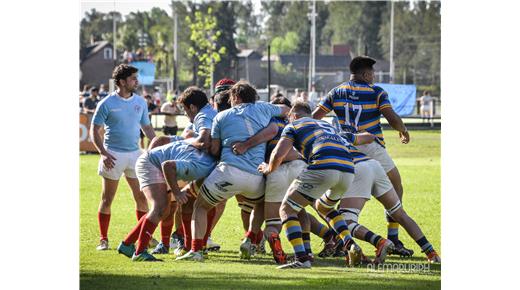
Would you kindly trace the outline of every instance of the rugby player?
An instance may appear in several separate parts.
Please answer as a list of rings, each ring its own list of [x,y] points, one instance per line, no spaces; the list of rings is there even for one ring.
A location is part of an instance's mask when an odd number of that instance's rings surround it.
[[[344,216],[347,221],[348,227],[354,237],[367,241],[376,247],[376,257],[374,262],[377,264],[384,262],[387,251],[394,247],[393,243],[372,232],[358,223],[358,219],[365,203],[373,196],[384,206],[388,214],[406,230],[426,255],[429,262],[433,262],[440,263],[440,258],[415,221],[407,215],[398,196],[380,163],[364,154],[353,145],[349,145],[348,147],[354,159],[356,174],[352,185],[348,190],[340,201],[339,210]],[[351,134],[343,134],[351,143],[356,144],[355,135]]]
[[[101,200],[98,211],[98,220],[100,232],[100,243],[96,250],[105,250],[109,249],[108,238],[108,231],[111,214],[111,206],[117,190],[119,181],[123,173],[132,192],[136,205],[136,215],[138,220],[147,213],[148,209],[146,198],[140,190],[135,171],[135,162],[142,152],[139,148],[139,133],[141,128],[150,141],[155,137],[155,133],[148,117],[146,100],[134,92],[138,86],[137,73],[139,69],[122,63],[114,69],[112,76],[117,87],[116,91],[100,101],[94,113],[90,134],[92,140],[101,157],[99,162],[98,173],[102,178],[102,189]],[[100,136],[103,128],[105,132],[104,137]]]
[[[380,163],[388,176],[399,198],[402,202],[403,189],[400,174],[392,159],[387,152],[380,123],[380,114],[384,116],[392,128],[398,131],[402,143],[407,144],[410,140],[409,132],[399,116],[393,110],[386,92],[380,87],[373,85],[374,77],[373,65],[377,62],[368,56],[357,56],[350,62],[351,80],[332,89],[313,112],[313,118],[320,119],[333,110],[338,118],[342,131],[355,133],[360,132],[368,132],[373,134],[377,137],[376,141],[366,145],[357,146],[359,150]],[[405,248],[398,238],[398,228],[399,224],[394,221],[390,215],[386,213],[388,224],[388,238],[395,244],[395,249],[390,253],[405,256],[413,256],[413,251]]]
[[[275,116],[284,116],[290,109],[284,105],[274,105],[262,102],[256,102],[257,96],[256,90],[245,81],[239,81],[230,90],[230,99],[232,108],[218,113],[214,120],[211,132],[212,143],[210,147],[211,153],[215,156],[220,156],[220,162],[206,179],[200,189],[200,194],[194,206],[192,229],[192,241],[191,250],[183,256],[176,258],[180,260],[188,259],[202,261],[203,257],[201,252],[203,244],[204,231],[208,225],[207,212],[211,210],[220,202],[240,193],[249,201],[255,205],[263,201],[264,189],[264,178],[257,170],[258,165],[263,162],[265,155],[265,145],[261,144],[252,148],[242,155],[235,155],[232,151],[233,143],[246,140],[268,125],[271,118]],[[242,258],[250,258],[252,252],[251,243],[245,239],[240,247]],[[262,224],[254,224],[252,231],[258,232]]]
[[[350,186],[354,178],[354,166],[351,155],[347,149],[347,142],[337,135],[333,127],[325,121],[311,119],[311,110],[308,104],[296,101],[291,110],[289,116],[290,124],[285,127],[278,143],[271,154],[269,165],[263,164],[258,168],[260,172],[268,175],[276,170],[294,146],[302,155],[307,162],[308,166],[292,183],[283,200],[280,209],[280,215],[287,237],[295,252],[295,261],[278,267],[279,269],[300,268],[310,268],[312,258],[305,248],[302,236],[302,228],[297,214],[308,205],[312,204],[319,214],[326,218],[327,222],[333,227],[340,237],[346,250],[349,254],[349,266],[357,265],[361,257],[361,250],[352,238],[343,217],[334,207]]]
[[[188,201],[187,193],[186,189],[181,191],[177,183],[179,179],[187,182],[199,179],[204,178],[212,171],[216,164],[215,160],[212,156],[205,152],[196,148],[192,144],[197,141],[191,140],[179,140],[150,150],[142,154],[138,159],[136,165],[136,170],[141,188],[152,205],[150,212],[141,218],[136,226],[120,244],[117,251],[121,253],[135,261],[159,261],[155,257],[147,252],[146,249],[153,233],[159,222],[165,218],[170,212],[169,208],[171,197],[168,192],[169,186],[176,201],[181,205]],[[133,246],[137,240],[137,247]]]
[[[287,255],[284,253],[279,235],[282,224],[279,213],[279,209],[282,201],[291,183],[307,166],[298,152],[293,149],[285,158],[282,165],[278,169],[266,176],[265,186],[264,211],[264,217],[266,225],[264,232],[273,254],[274,261],[278,264],[286,264]],[[268,126],[257,134],[244,142],[238,142],[233,145],[233,150],[235,154],[243,154],[250,148],[263,143],[267,142],[265,162],[269,162],[271,153],[280,139],[283,129],[288,123],[286,118],[278,117],[274,117]],[[289,107],[291,107],[290,101],[281,95],[271,101],[272,104],[284,104]],[[304,237],[304,243],[310,250],[310,243],[305,243],[311,240]],[[304,232],[304,236],[308,235],[308,232]],[[301,214],[304,215],[304,210]]]

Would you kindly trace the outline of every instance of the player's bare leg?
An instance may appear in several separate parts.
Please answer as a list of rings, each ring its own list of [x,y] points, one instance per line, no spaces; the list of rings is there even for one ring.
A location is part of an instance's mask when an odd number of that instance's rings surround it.
[[[393,189],[378,198],[392,218],[398,222],[416,242],[425,254],[430,262],[440,262],[440,257],[436,252],[433,247],[428,241],[420,228],[417,224],[412,218],[408,216],[403,207],[395,191]]]
[[[119,180],[114,180],[103,177],[102,180],[102,188],[101,199],[98,210],[98,221],[100,232],[100,243],[97,247],[97,250],[108,250],[108,230],[110,221],[111,213],[111,205],[114,199],[118,186]]]
[[[235,197],[238,203],[238,205],[241,209],[241,218],[243,226],[244,232],[244,233],[248,231],[250,218],[254,205],[248,202],[245,197],[244,197],[240,194],[239,194],[235,196]]]
[[[160,222],[161,241],[155,248],[152,252],[152,254],[168,254],[170,247],[170,236],[172,232],[174,223],[174,216],[177,210],[177,202],[171,200],[172,193],[170,192],[167,194],[169,195],[168,199],[170,200],[168,213],[166,215]]]
[[[203,198],[199,196],[196,200],[193,207],[192,221],[191,223],[192,241],[191,250],[183,256],[177,258],[177,260],[190,260],[203,261],[203,257],[202,253],[204,236],[205,236],[207,230],[208,218],[208,212],[214,208],[215,206],[209,203]]]
[[[220,249],[220,245],[214,242],[211,238],[211,233],[222,216],[224,212],[226,206],[227,200],[218,203],[215,208],[215,214],[210,230],[207,242],[206,247],[208,251],[219,251]]]

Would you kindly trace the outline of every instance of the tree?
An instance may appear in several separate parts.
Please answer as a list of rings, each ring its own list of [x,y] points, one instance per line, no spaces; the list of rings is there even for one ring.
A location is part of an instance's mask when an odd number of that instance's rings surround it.
[[[98,11],[92,8],[91,11],[85,13],[85,17],[81,20],[80,25],[80,47],[85,47],[90,44],[91,40],[96,41],[103,40],[103,35],[105,35],[105,39],[112,34],[112,21],[108,14],[103,13]]]
[[[221,55],[226,53],[225,47],[217,48],[217,41],[221,34],[221,32],[215,30],[216,26],[216,19],[213,13],[213,9],[209,6],[204,14],[198,10],[194,11],[193,18],[185,17],[191,32],[190,40],[194,45],[188,49],[189,57],[195,57],[198,62],[197,75],[204,79],[204,86],[207,87],[212,86],[211,79],[215,69],[215,65],[221,60]]]
[[[274,38],[271,42],[271,50],[273,54],[290,54],[295,53],[298,49],[299,40],[298,36],[296,32],[290,31],[283,37],[278,36]]]

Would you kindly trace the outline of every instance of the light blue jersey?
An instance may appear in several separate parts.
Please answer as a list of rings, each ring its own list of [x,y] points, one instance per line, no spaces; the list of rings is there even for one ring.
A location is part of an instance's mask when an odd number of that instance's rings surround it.
[[[199,136],[200,134],[202,129],[206,129],[211,130],[214,117],[217,115],[217,111],[208,103],[197,113],[193,121],[193,129]]]
[[[266,148],[266,144],[264,143],[251,148],[242,155],[237,155],[232,152],[232,144],[236,142],[242,142],[246,140],[257,133],[268,125],[272,117],[281,116],[281,109],[277,106],[263,102],[258,102],[254,103],[244,103],[227,110],[218,113],[214,120],[211,135],[212,138],[221,140],[222,149],[221,158],[221,162],[238,168],[249,173],[257,175],[263,175],[257,171],[257,167],[264,161]]]
[[[161,170],[163,161],[174,160],[176,164],[177,179],[179,180],[190,181],[206,177],[209,175],[216,165],[216,160],[211,155],[199,150],[183,141],[181,140],[151,149],[148,153],[150,162]]]
[[[148,115],[147,104],[144,98],[136,94],[127,99],[122,98],[115,92],[114,92],[99,102],[95,111],[93,118],[93,124],[98,125],[104,125],[105,134],[104,137],[104,146],[111,150],[119,152],[129,152],[139,150],[139,143],[141,125],[149,125],[150,121]]]

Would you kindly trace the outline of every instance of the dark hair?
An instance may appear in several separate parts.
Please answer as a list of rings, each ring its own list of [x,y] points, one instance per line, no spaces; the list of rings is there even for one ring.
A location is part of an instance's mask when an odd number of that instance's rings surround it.
[[[231,108],[230,101],[230,95],[229,90],[227,90],[216,94],[214,97],[214,102],[216,103],[218,112],[224,111],[225,110]]]
[[[351,73],[354,74],[362,73],[364,70],[368,69],[372,69],[374,64],[376,63],[376,60],[367,56],[358,56],[354,58],[353,58],[349,66]]]
[[[152,96],[147,94],[146,96],[145,94],[145,99],[152,99]]]
[[[188,107],[193,104],[194,105],[200,110],[202,108],[207,104],[208,104],[208,99],[205,93],[199,88],[195,86],[192,86],[185,89],[179,97],[178,101],[187,107]]]
[[[292,106],[290,100],[284,97],[282,96],[284,95],[279,94],[281,96],[277,97],[276,97],[269,103],[274,104],[283,104],[289,107],[290,109]]]
[[[428,95],[431,93],[427,90],[425,90],[423,94],[424,95]]]
[[[299,101],[296,101],[292,108],[292,111],[298,114],[311,114],[312,112],[310,107],[308,103]]]
[[[232,96],[239,97],[243,103],[254,103],[257,99],[257,93],[254,87],[253,87],[246,81],[240,81],[231,87],[230,91],[230,95]]]
[[[119,84],[119,80],[124,80],[129,77],[134,73],[138,72],[138,69],[132,66],[125,64],[119,64],[114,70],[112,74],[112,80],[113,78],[115,82],[115,86]]]
[[[95,92],[93,91],[98,92],[99,91],[97,87],[93,86],[90,90],[90,92]]]

